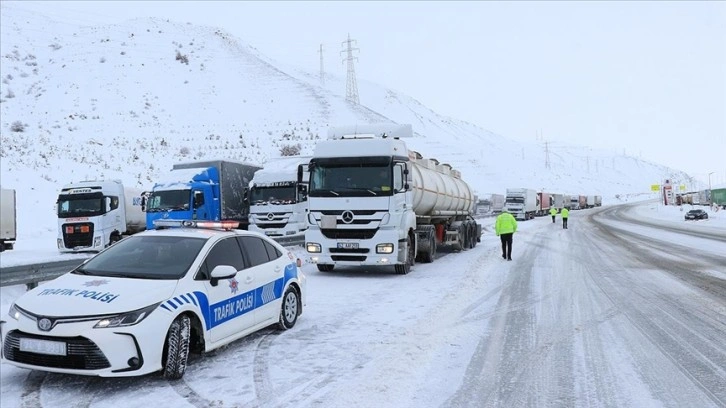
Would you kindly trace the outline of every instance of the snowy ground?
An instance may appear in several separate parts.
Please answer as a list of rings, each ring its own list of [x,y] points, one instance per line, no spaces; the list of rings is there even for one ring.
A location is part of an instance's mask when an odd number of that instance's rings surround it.
[[[513,262],[504,262],[499,256],[499,242],[492,232],[493,219],[480,219],[485,231],[480,245],[467,252],[444,254],[432,264],[417,264],[409,275],[401,276],[382,270],[343,269],[321,274],[310,263],[303,267],[308,276],[308,306],[295,328],[283,333],[268,329],[192,361],[183,381],[170,383],[154,375],[136,379],[94,379],[26,371],[4,364],[0,366],[0,406],[83,407],[121,406],[314,407],[404,407],[559,406],[717,407],[726,405],[726,300],[723,243],[726,238],[726,211],[710,212],[710,220],[685,222],[682,210],[645,203],[630,211],[616,207],[572,212],[568,231],[544,217],[521,223],[515,236]],[[0,292],[3,312],[25,287],[7,287]],[[671,240],[678,228],[718,236],[721,240],[684,234]],[[651,221],[664,229],[661,241],[649,226],[628,219]],[[32,261],[32,249],[19,246],[15,257]],[[622,219],[605,216],[622,212]]]

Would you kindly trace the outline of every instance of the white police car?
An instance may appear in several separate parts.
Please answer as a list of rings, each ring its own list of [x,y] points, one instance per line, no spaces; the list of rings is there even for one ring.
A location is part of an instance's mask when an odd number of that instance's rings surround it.
[[[300,260],[275,241],[257,233],[230,229],[237,225],[224,222],[163,221],[156,224],[181,227],[145,231],[124,239],[103,251],[68,273],[33,289],[17,299],[2,323],[2,355],[4,362],[25,368],[64,373],[105,376],[135,376],[161,370],[164,376],[171,379],[181,378],[185,371],[189,352],[205,352],[219,347],[275,323],[282,330],[293,328],[305,305],[305,278],[300,269]]]

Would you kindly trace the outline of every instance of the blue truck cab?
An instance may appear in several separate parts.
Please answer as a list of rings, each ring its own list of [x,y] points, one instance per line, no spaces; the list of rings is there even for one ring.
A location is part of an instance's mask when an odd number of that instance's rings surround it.
[[[153,229],[155,219],[190,219],[216,221],[227,220],[238,221],[241,228],[246,229],[248,224],[249,204],[247,197],[248,186],[256,171],[263,167],[252,164],[227,160],[213,160],[182,163],[175,164],[170,172],[154,184],[152,190],[147,196],[145,204],[147,229]]]

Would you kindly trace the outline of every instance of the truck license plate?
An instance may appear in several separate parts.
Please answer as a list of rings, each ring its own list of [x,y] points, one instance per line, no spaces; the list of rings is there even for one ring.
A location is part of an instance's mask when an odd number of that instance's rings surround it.
[[[20,351],[30,352],[43,354],[66,356],[66,342],[60,342],[37,339],[21,338],[19,347]]]
[[[347,242],[341,242],[337,243],[337,248],[342,249],[358,249],[359,247],[359,243]]]

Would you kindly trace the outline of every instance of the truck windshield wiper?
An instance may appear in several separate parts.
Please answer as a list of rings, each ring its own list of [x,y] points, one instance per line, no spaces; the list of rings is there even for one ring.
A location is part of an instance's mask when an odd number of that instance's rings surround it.
[[[345,187],[346,190],[359,191],[366,191],[370,193],[371,193],[371,195],[377,196],[378,194],[372,190],[368,188],[362,187]]]
[[[340,196],[340,194],[335,191],[331,189],[319,189],[312,191],[315,193],[329,193],[336,196]]]

